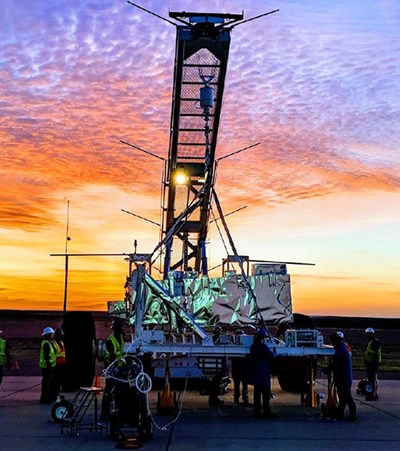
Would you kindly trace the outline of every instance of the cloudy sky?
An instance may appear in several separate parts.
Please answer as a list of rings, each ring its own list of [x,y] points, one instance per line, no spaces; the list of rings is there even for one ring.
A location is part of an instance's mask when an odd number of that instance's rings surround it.
[[[280,12],[233,28],[217,154],[221,156],[259,141],[260,146],[220,162],[216,188],[225,213],[246,205],[246,209],[227,218],[238,252],[256,259],[313,262],[316,266],[290,266],[294,310],[302,313],[399,317],[400,313],[400,40],[399,36],[400,4],[397,0],[297,0],[155,1],[140,1],[141,5],[167,18],[169,10],[242,13],[248,18],[279,8]],[[166,158],[168,147],[176,28],[120,0],[17,1],[3,0],[0,21],[0,308],[60,309],[63,301],[64,259],[49,254],[64,252],[69,199],[69,251],[75,253],[107,253],[132,252],[135,238],[140,252],[152,252],[160,237],[156,226],[121,212],[122,208],[159,222],[162,162],[119,143],[121,138]],[[70,259],[69,308],[96,310],[105,309],[108,300],[123,298],[127,263],[120,258],[79,257]],[[214,226],[210,229],[210,267],[218,265],[226,254]]]

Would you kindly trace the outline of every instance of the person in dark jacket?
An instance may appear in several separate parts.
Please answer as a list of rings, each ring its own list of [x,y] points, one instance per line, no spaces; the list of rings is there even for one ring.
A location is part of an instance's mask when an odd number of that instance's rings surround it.
[[[232,365],[232,377],[234,385],[234,403],[239,404],[240,395],[242,395],[242,399],[245,406],[249,406],[248,389],[248,359],[244,356],[239,357],[232,357],[231,361]],[[243,336],[243,331],[239,329],[235,333],[236,342],[242,334]]]
[[[352,375],[352,367],[351,356],[342,338],[336,333],[330,334],[330,340],[335,350],[332,360],[331,369],[333,372],[333,379],[336,387],[339,400],[339,404],[338,408],[339,412],[338,418],[343,418],[345,409],[347,404],[349,410],[349,415],[348,420],[353,421],[357,420],[357,411],[355,403],[351,393],[351,389],[353,380]]]
[[[271,365],[274,359],[274,354],[265,343],[265,338],[269,335],[265,329],[260,329],[254,337],[254,341],[250,348],[250,356],[249,383],[254,386],[254,415],[257,417],[276,418],[276,415],[272,413],[270,408],[271,386],[270,373]]]

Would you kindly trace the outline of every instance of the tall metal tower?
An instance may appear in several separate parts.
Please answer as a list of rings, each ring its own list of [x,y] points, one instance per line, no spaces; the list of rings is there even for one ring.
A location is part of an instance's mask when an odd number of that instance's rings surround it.
[[[173,95],[170,130],[168,165],[164,180],[162,235],[165,246],[164,263],[164,278],[167,278],[170,270],[193,270],[206,275],[208,270],[205,242],[208,230],[212,191],[215,180],[216,170],[215,155],[229,51],[232,24],[242,20],[243,14],[216,14],[177,12],[170,12],[170,17],[183,24],[177,27]]]

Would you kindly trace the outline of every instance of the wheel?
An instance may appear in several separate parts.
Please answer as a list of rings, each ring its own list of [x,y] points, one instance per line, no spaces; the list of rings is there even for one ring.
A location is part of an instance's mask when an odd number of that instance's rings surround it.
[[[95,346],[95,349],[96,357],[99,362],[103,362],[106,348],[106,340],[100,340],[102,339],[98,340]]]
[[[275,370],[280,386],[284,391],[296,393],[305,393],[307,390],[309,382],[309,362],[308,358],[302,357],[279,357],[274,361]],[[306,315],[294,312],[293,317],[292,327],[296,329],[314,329],[314,325],[312,319]],[[314,381],[316,374],[316,365],[314,362],[313,369],[313,375]]]
[[[95,373],[95,360],[93,350],[93,346],[95,338],[95,323],[92,313],[88,312],[67,312],[64,317],[62,328],[64,332],[64,337],[66,352],[66,373],[65,382],[63,386],[63,391],[75,391],[82,387],[87,387],[92,386]]]
[[[56,402],[53,406],[51,410],[51,415],[55,423],[60,423],[65,422],[67,418],[72,416],[73,412],[73,407],[72,405],[69,401],[63,400]]]
[[[277,375],[278,381],[281,388],[284,391],[295,393],[300,393],[300,394],[305,392],[307,388],[307,382],[304,378],[304,374],[301,370],[298,374],[294,371],[291,373],[282,372],[282,373],[278,372]]]

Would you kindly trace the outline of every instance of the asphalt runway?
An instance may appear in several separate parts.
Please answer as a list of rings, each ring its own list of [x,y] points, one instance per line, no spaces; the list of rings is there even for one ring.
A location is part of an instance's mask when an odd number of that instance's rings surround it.
[[[358,410],[358,422],[329,420],[321,417],[320,409],[300,406],[300,396],[282,392],[275,380],[272,388],[276,395],[272,402],[273,411],[278,414],[278,418],[272,420],[253,418],[251,407],[233,405],[232,389],[222,399],[226,402],[219,408],[209,408],[206,396],[201,396],[196,392],[187,392],[179,398],[184,400],[180,414],[174,423],[165,428],[163,427],[176,418],[156,415],[157,392],[151,392],[149,398],[150,407],[156,423],[153,439],[142,446],[142,450],[172,451],[211,450],[236,451],[273,449],[278,450],[347,450],[358,451],[381,450],[400,450],[400,381],[382,380],[379,385],[379,401],[368,402],[361,396],[354,394]],[[116,444],[104,430],[81,430],[79,436],[65,432],[61,434],[61,425],[51,422],[51,406],[39,404],[41,377],[8,376],[4,378],[0,390],[0,450],[108,450],[116,448]],[[326,380],[316,380],[315,392],[326,393]],[[84,421],[94,420],[91,406]],[[71,400],[74,394],[66,393],[66,399]]]

